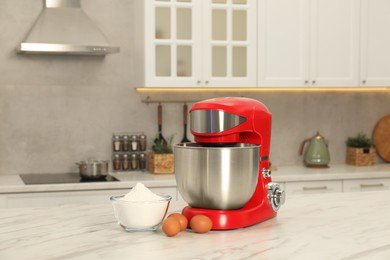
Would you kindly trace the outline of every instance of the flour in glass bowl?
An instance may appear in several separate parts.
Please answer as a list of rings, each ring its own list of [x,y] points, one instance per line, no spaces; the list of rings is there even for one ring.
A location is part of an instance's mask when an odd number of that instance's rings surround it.
[[[111,199],[114,209],[115,215],[120,225],[127,231],[146,230],[156,230],[161,224],[167,212],[171,198],[172,197],[166,195],[162,196],[158,196],[141,183],[137,183],[126,195],[117,197],[113,196]]]
[[[132,189],[132,190],[125,195],[122,199],[122,200],[129,201],[156,201],[164,199],[162,197],[157,195],[154,193],[143,184],[141,183],[137,183]]]

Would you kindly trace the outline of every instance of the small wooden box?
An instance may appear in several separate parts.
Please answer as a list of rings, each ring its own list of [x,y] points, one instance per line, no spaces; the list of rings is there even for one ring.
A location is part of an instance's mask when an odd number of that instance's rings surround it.
[[[149,166],[149,170],[151,173],[158,174],[173,174],[174,172],[174,155],[173,153],[167,154],[157,154],[153,152],[150,152],[148,156]]]
[[[376,153],[375,148],[359,148],[347,147],[347,152],[346,163],[350,165],[361,166],[370,166],[375,165],[375,157]]]

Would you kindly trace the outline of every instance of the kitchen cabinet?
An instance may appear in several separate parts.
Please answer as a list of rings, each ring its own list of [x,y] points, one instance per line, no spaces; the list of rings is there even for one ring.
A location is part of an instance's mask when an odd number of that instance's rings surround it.
[[[376,190],[374,191],[383,190],[390,190],[390,179],[388,178],[379,178],[377,179],[364,179],[348,180],[344,180],[343,183],[343,190],[344,192],[365,191],[371,191]]]
[[[258,70],[259,76],[258,83],[259,87],[335,87],[358,86],[359,52],[359,0],[353,0],[340,1],[335,0],[260,0],[258,8],[259,12],[258,43]]]
[[[339,192],[358,192],[371,191],[390,190],[390,178],[365,178],[363,179],[347,179],[331,180],[309,181],[285,182],[283,186],[285,190],[287,195],[300,194],[328,193]]]
[[[125,194],[129,192],[129,189],[113,189],[111,190],[100,190],[78,191],[45,192],[34,192],[22,193],[2,194],[0,196],[0,208],[9,208],[32,207],[47,207],[64,205],[69,204],[81,204],[85,205],[102,204],[110,204],[110,196]],[[153,192],[157,194],[167,194],[172,196],[172,200],[177,200],[177,189],[174,187],[163,187],[159,188],[148,188]]]
[[[205,1],[187,0],[147,0],[145,1],[135,1],[134,18],[137,24],[144,24],[143,29],[138,28],[134,31],[135,43],[135,72],[136,77],[135,81],[138,86],[151,87],[228,87],[235,86],[256,87],[256,52],[257,48],[256,25],[257,18],[256,1],[250,0],[209,0]]]
[[[328,180],[326,181],[313,181],[291,182],[286,182],[285,185],[285,191],[287,195],[300,194],[326,193],[341,192],[343,191],[342,182],[342,180]]]
[[[372,1],[366,0],[362,0],[361,35],[360,40],[361,38],[361,63],[360,67],[361,73],[360,82],[362,86],[374,86],[379,87],[383,86],[387,87],[390,86],[390,36],[388,29],[390,26],[390,1],[386,0],[378,0]]]

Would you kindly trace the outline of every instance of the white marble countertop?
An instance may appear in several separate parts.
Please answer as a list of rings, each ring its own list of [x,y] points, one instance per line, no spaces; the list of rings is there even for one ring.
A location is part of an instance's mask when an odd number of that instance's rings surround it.
[[[156,232],[147,232],[127,233],[116,223],[111,206],[71,205],[49,208],[29,208],[0,210],[0,260],[27,259],[173,259],[317,259],[390,259],[390,192],[386,191],[372,192],[320,194],[305,196],[290,196],[280,210],[277,217],[262,223],[246,228],[227,231],[214,231],[204,234],[197,234],[186,230],[173,237],[166,237],[160,229]],[[169,212],[179,211],[184,205],[173,201]]]
[[[4,175],[0,174],[0,194],[9,193],[36,192],[63,191],[90,190],[119,189],[127,189],[134,186],[138,182],[142,182],[149,187],[176,187],[176,182],[174,174],[162,175],[158,175],[147,172],[122,172],[120,173],[110,173],[115,177],[121,181],[115,182],[103,182],[63,184],[53,184],[25,185],[19,175]],[[332,165],[328,168],[319,169],[311,168],[306,168],[302,166],[281,166],[272,171],[272,181],[279,182],[311,181],[328,180],[379,178],[390,178],[390,164],[378,164],[374,166],[360,167],[345,165]]]

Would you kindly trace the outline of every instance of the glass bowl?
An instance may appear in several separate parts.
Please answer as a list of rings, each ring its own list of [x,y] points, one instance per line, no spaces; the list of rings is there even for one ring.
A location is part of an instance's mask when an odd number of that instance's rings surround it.
[[[158,229],[161,225],[165,217],[169,207],[172,197],[168,195],[164,195],[158,194],[163,199],[154,201],[129,201],[123,200],[124,195],[110,197],[114,211],[114,213],[119,225],[124,229],[129,232],[136,231],[154,231]]]

